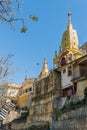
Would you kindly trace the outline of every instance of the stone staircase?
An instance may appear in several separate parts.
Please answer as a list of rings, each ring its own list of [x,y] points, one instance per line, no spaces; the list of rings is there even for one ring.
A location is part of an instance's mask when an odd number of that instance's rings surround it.
[[[3,105],[0,111],[0,121],[3,121],[8,115],[10,111],[15,109],[16,106],[14,106],[16,105],[11,102],[6,102],[5,105]]]

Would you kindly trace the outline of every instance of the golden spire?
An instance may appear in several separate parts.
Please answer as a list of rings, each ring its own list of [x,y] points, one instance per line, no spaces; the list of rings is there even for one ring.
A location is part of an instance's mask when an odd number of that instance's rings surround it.
[[[68,30],[64,31],[62,39],[62,51],[76,49],[77,51],[78,47],[78,38],[77,33],[75,29],[73,29],[73,27],[71,23],[71,13],[69,10],[68,15],[68,24],[67,29]]]
[[[42,77],[46,76],[48,73],[49,72],[47,64],[46,58],[44,58],[44,62],[42,70],[39,76],[39,78]]]

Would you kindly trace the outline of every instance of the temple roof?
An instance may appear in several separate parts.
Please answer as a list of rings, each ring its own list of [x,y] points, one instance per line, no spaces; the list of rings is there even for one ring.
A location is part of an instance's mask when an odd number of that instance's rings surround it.
[[[48,75],[49,70],[48,69],[46,58],[44,58],[44,61],[42,70],[39,76],[37,77],[40,78],[41,78]]]

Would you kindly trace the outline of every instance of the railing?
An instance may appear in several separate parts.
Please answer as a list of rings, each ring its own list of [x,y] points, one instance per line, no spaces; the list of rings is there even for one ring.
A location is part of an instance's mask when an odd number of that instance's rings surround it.
[[[78,79],[82,77],[87,77],[87,70],[84,71],[80,70],[78,71],[73,72],[72,79],[73,80]]]

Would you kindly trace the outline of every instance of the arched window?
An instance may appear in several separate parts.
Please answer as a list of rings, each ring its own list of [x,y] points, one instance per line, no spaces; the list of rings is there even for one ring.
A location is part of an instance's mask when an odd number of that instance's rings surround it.
[[[65,65],[66,64],[66,60],[64,56],[61,61],[61,65]]]

